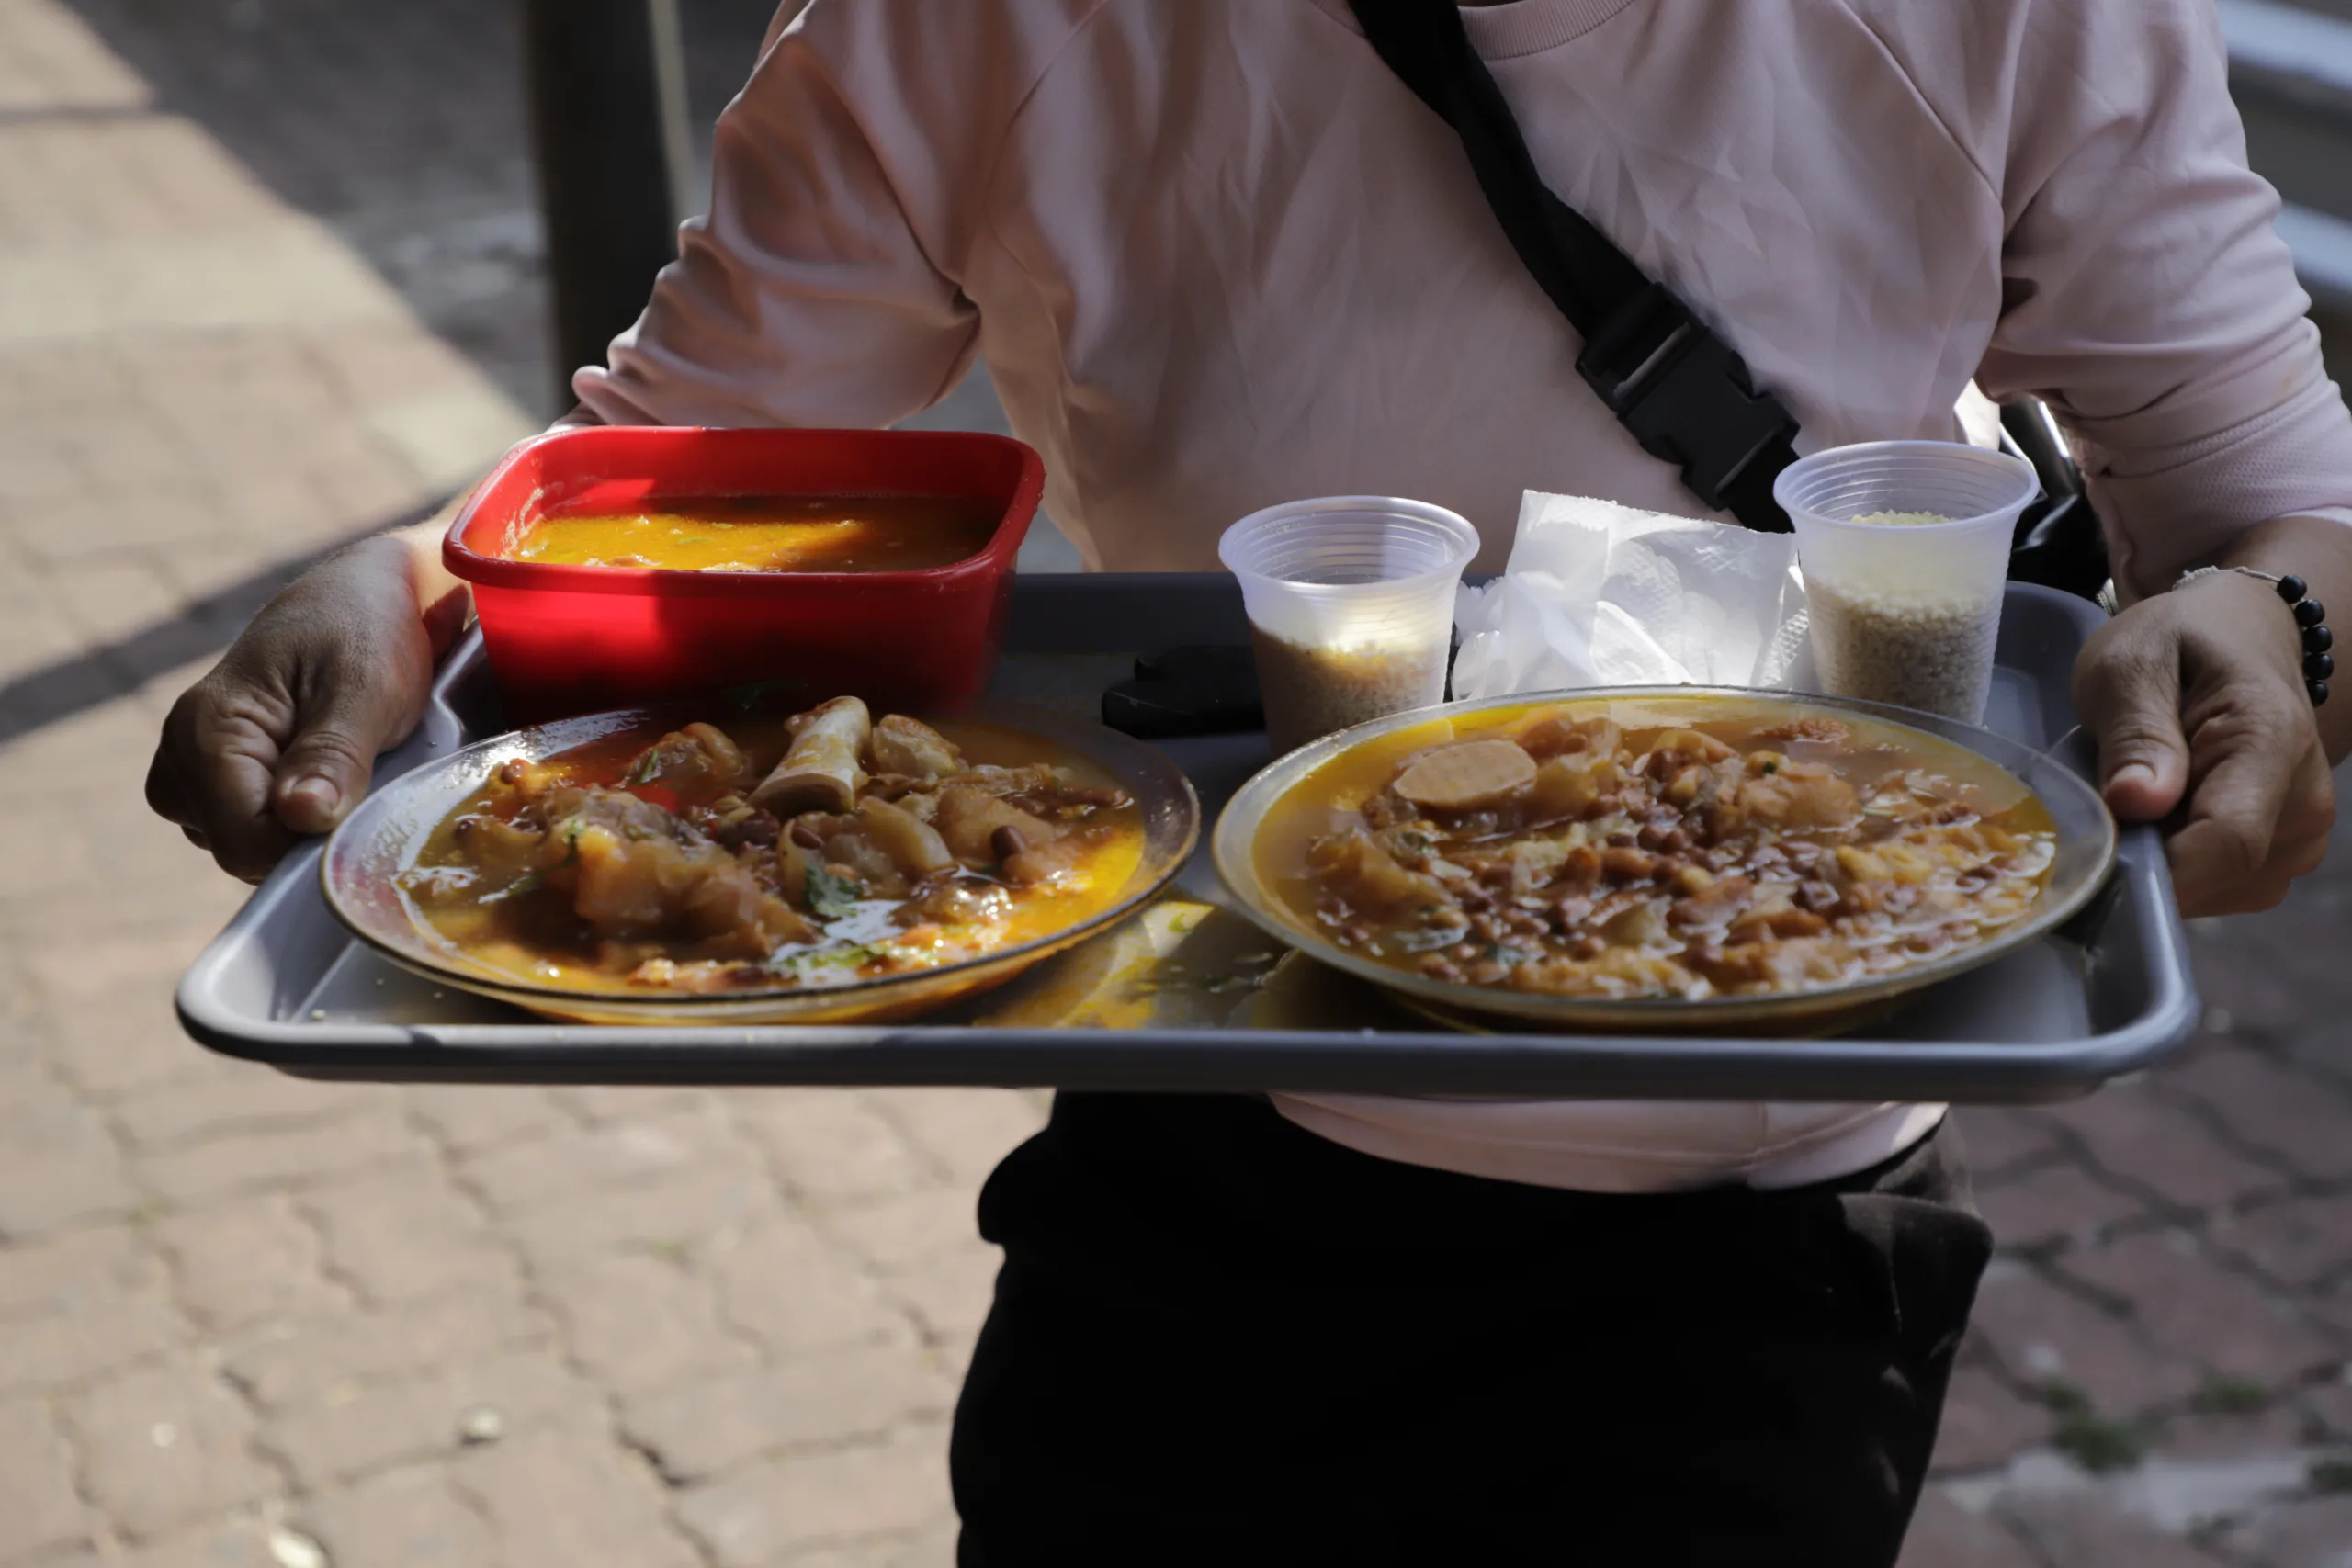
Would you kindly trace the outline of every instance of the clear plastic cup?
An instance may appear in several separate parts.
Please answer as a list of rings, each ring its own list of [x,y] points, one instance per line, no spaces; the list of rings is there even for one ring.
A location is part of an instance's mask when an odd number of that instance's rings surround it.
[[[1887,441],[1838,447],[1799,459],[1777,478],[1773,495],[1792,520],[1807,589],[1812,644],[1824,689],[1831,694],[1889,703],[1973,723],[1981,720],[1989,693],[2007,567],[2016,520],[2040,489],[2030,465],[2008,454],[1951,442]],[[1934,522],[1856,521],[1888,513],[1934,516]]]
[[[1293,502],[1261,510],[1231,525],[1220,538],[1219,558],[1239,581],[1251,626],[1269,738],[1278,754],[1351,725],[1441,702],[1443,694],[1457,583],[1480,545],[1475,527],[1453,512],[1410,500],[1354,495]]]

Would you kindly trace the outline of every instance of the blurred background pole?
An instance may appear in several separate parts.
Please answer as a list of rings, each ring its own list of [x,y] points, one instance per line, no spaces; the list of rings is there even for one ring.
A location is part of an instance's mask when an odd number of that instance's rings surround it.
[[[556,412],[574,406],[568,381],[574,367],[604,360],[609,341],[640,314],[657,271],[675,255],[681,199],[691,179],[684,87],[675,0],[520,0],[525,73],[551,288]]]

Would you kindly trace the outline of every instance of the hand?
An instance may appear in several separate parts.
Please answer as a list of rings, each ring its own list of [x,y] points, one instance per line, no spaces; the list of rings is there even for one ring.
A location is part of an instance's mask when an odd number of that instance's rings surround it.
[[[228,649],[217,666],[179,698],[167,718],[146,783],[148,803],[234,876],[259,882],[300,835],[329,831],[366,795],[375,756],[410,733],[422,715],[437,651],[453,637],[465,598],[420,558],[419,540],[398,534],[364,541],[311,570],[274,599]]]
[[[2131,822],[2168,820],[2168,853],[2179,906],[2190,917],[2248,912],[2276,906],[2293,879],[2320,866],[2335,816],[2331,768],[2300,671],[2301,649],[2294,624],[2268,583],[2234,572],[2191,582],[2128,608],[2089,639],[2074,673],[2075,705],[2098,745],[2103,794],[2118,818]]]

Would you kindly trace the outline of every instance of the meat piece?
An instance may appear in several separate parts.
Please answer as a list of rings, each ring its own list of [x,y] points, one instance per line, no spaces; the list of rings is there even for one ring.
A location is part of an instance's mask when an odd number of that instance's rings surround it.
[[[1727,991],[1798,989],[1843,978],[1853,967],[1854,955],[1845,943],[1832,940],[1802,938],[1771,942],[1747,943],[1718,949],[1692,948],[1683,955],[1686,963],[1717,987]]]
[[[1061,829],[1042,818],[1019,809],[978,786],[957,783],[942,791],[933,825],[948,850],[964,864],[977,868],[993,865],[999,861],[991,841],[998,829],[1008,827],[1017,829],[1026,846],[1036,847],[1059,837]]]
[[[1642,948],[1656,945],[1667,938],[1666,900],[1647,899],[1625,908],[1611,916],[1600,926],[1598,934],[1611,946]]]
[[[909,891],[912,880],[883,846],[859,826],[830,834],[819,857],[831,872],[858,885],[860,897],[899,897]]]
[[[1353,908],[1381,910],[1403,905],[1435,906],[1453,902],[1442,882],[1430,874],[1407,869],[1369,836],[1358,831],[1318,840],[1309,850],[1309,859],[1320,880],[1339,890]]]
[[[1756,732],[1756,739],[1786,742],[1798,740],[1842,744],[1849,739],[1850,731],[1846,724],[1826,716],[1807,716]]]
[[[1020,886],[1034,886],[1055,881],[1074,870],[1091,847],[1084,835],[1070,834],[1054,841],[1026,848],[1004,860],[1002,869],[1006,879]]]
[[[574,911],[600,938],[617,939],[673,934],[718,940],[733,954],[762,958],[784,942],[811,940],[815,932],[805,919],[761,885],[754,874],[731,853],[661,807],[622,791],[597,787],[559,794],[564,809],[548,837],[564,857],[548,872],[548,883],[571,892]]]
[[[629,785],[662,784],[684,795],[711,794],[734,789],[742,779],[749,766],[743,754],[728,735],[710,724],[698,722],[664,736],[635,758],[622,778]]]
[[[1412,761],[1398,774],[1391,787],[1400,798],[1427,809],[1460,813],[1498,804],[1529,787],[1537,774],[1536,762],[1526,751],[1510,740],[1489,739],[1457,743],[1432,750]]]
[[[1649,762],[1650,776],[1667,780],[1690,765],[1711,765],[1736,755],[1734,749],[1716,738],[1691,728],[1672,728],[1662,731],[1652,743]]]
[[[1002,918],[1011,908],[1011,895],[1001,888],[958,880],[948,880],[926,890],[910,908],[918,919],[948,925],[976,923]]]
[[[1597,749],[1592,736],[1567,715],[1566,710],[1540,710],[1521,719],[1510,731],[1510,738],[1540,763],[1559,756],[1589,752],[1605,758],[1613,754],[1613,748]]]
[[[1820,764],[1790,762],[1760,776],[1747,778],[1736,790],[1736,805],[1747,818],[1786,829],[1815,829],[1840,827],[1849,823],[1857,812],[1857,797],[1851,784]]]
[[[763,810],[747,809],[738,814],[731,814],[718,823],[712,829],[712,837],[726,848],[739,850],[748,847],[766,848],[775,845],[782,832],[781,823],[771,814]]]
[[[510,822],[490,814],[461,816],[453,825],[453,839],[468,861],[488,883],[503,884],[524,872],[542,866],[547,835],[542,829],[526,821]]]
[[[926,784],[965,767],[960,750],[931,728],[904,715],[889,714],[874,726],[870,737],[870,750],[876,772],[900,775]]]
[[[1667,913],[1668,923],[1681,930],[1701,930],[1723,927],[1739,916],[1752,900],[1755,889],[1751,880],[1741,875],[1718,878],[1711,885],[1675,901]]]
[[[866,776],[859,763],[871,732],[870,716],[864,703],[854,696],[837,697],[796,718],[797,733],[785,757],[750,797],[751,804],[786,818],[811,809],[844,813],[852,810]]]
[[[984,764],[967,769],[952,776],[953,783],[991,796],[1049,795],[1058,790],[1062,782],[1053,769],[1039,764],[1012,768]]]
[[[1770,910],[1758,910],[1735,920],[1725,931],[1725,941],[1734,943],[1747,943],[1784,938],[1816,936],[1827,930],[1827,922],[1820,914],[1789,906],[1783,906]]]

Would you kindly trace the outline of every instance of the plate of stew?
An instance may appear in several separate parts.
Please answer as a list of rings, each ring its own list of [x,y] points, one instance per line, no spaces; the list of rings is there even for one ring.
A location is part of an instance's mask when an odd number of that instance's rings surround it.
[[[1221,817],[1213,843],[1219,871],[1245,912],[1290,945],[1450,1021],[1464,1014],[1568,1029],[1756,1032],[1828,1028],[2030,942],[2079,909],[2106,880],[2116,852],[2116,827],[2095,788],[2064,765],[1984,729],[1899,708],[1804,694],[1688,686],[1515,695],[1398,715],[1330,736],[1278,760],[1242,787]]]
[[[871,710],[855,696],[840,696],[794,712],[637,708],[562,720],[482,741],[403,776],[367,799],[329,841],[321,870],[328,907],[362,940],[405,968],[553,1018],[599,1023],[843,1022],[907,1017],[997,985],[1115,921],[1154,896],[1180,869],[1198,836],[1199,810],[1189,782],[1156,751],[1094,724],[1046,710],[983,702],[946,720]]]

